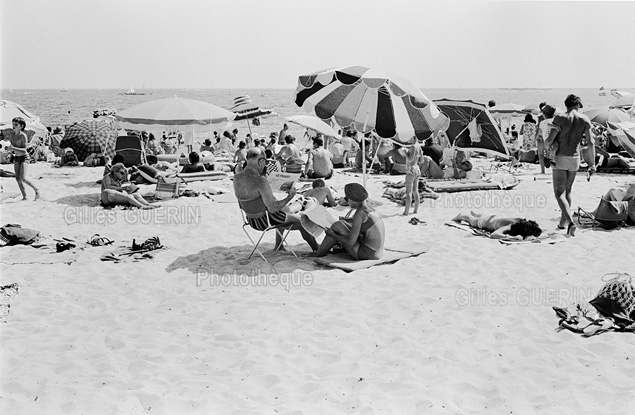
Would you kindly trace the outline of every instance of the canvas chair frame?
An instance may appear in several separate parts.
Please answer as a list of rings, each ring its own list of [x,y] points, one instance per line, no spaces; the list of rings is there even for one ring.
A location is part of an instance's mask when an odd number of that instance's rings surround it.
[[[267,227],[261,231],[252,227],[248,221],[247,214],[239,204],[239,207],[243,221],[242,229],[254,247],[247,259],[250,259],[257,252],[264,261],[268,263],[269,262],[259,248],[260,243],[264,237],[269,231],[274,230],[282,233],[281,244],[283,246],[289,246],[286,239],[292,229],[292,224],[286,223],[276,225],[272,225],[266,212],[262,213],[267,222]],[[251,236],[247,229],[250,228],[255,232],[259,232],[259,236],[257,240]],[[297,257],[296,253],[289,248],[289,251],[296,257]],[[278,246],[274,247],[278,249]]]

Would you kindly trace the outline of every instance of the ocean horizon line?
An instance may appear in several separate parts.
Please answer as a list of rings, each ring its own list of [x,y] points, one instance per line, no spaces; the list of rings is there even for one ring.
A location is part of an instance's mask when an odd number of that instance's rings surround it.
[[[138,88],[134,91],[168,90],[187,91],[244,90],[260,90],[278,91],[295,90],[295,87],[283,88],[257,87],[242,87],[238,88],[228,87],[216,87],[212,88],[202,87],[154,87],[150,88]],[[479,90],[485,89],[506,90],[546,90],[569,89],[600,89],[605,87],[568,86],[558,87],[500,87],[424,87],[418,86],[419,90],[434,89]],[[92,90],[115,91],[121,90],[126,92],[130,88],[120,87],[88,87],[70,88],[66,87],[62,88],[51,87],[47,88],[13,88],[6,87],[0,88],[0,92],[7,91],[36,91],[40,90],[51,91],[59,90],[60,91],[73,91]],[[635,86],[631,87],[622,86],[615,88],[610,88],[608,91],[612,89],[635,89]]]

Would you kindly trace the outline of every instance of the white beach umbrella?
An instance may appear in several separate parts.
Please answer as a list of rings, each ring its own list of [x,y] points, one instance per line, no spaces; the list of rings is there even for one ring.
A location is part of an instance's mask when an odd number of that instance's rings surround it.
[[[325,136],[332,137],[339,137],[339,134],[330,126],[326,123],[320,119],[314,116],[306,115],[298,115],[294,116],[286,117],[286,120],[290,122],[315,131]]]

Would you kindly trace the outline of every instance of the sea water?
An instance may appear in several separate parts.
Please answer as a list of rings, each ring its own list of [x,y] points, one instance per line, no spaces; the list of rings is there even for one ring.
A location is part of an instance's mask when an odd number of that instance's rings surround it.
[[[263,108],[269,108],[276,112],[278,116],[260,118],[260,125],[256,126],[249,120],[234,121],[229,128],[239,130],[239,139],[243,139],[250,131],[254,137],[268,137],[271,132],[279,132],[286,121],[285,117],[308,113],[294,103],[294,89],[150,89],[136,91],[146,95],[121,95],[124,90],[106,89],[70,89],[66,91],[47,89],[36,90],[0,90],[1,99],[16,102],[39,117],[44,124],[51,127],[59,126],[63,127],[92,117],[93,111],[104,108],[111,108],[120,111],[144,102],[164,98],[177,97],[201,100],[229,110],[233,104],[233,99],[238,96],[249,95],[253,103]],[[483,89],[421,88],[422,92],[430,99],[442,99],[469,100],[486,104],[492,99],[498,104],[511,103],[536,106],[544,100],[564,109],[564,100],[568,94],[573,93],[581,97],[585,107],[605,107],[611,104],[615,99],[610,93],[605,96],[599,96],[599,89],[579,88],[555,89],[514,88],[502,89]],[[298,143],[302,146],[306,143],[305,130],[301,127],[288,122],[291,134],[298,139]],[[196,132],[195,140],[200,142],[213,135],[209,132]],[[513,118],[506,121],[520,125],[522,118]],[[166,132],[178,131],[178,127],[166,127]],[[635,93],[635,89],[622,89],[626,91]]]

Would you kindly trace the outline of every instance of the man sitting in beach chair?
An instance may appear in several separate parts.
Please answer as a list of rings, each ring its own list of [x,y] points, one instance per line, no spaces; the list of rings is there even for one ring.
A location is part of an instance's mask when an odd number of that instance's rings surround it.
[[[295,197],[295,188],[291,187],[288,196],[278,201],[274,196],[270,185],[264,175],[266,171],[266,158],[259,148],[253,148],[247,151],[246,166],[241,172],[235,174],[233,182],[234,191],[240,206],[247,216],[247,220],[252,228],[262,231],[267,229],[268,225],[281,225],[288,224],[292,230],[299,230],[305,240],[314,251],[319,247],[314,237],[304,230],[301,225],[299,216],[285,213],[280,211]],[[282,251],[282,233],[277,231],[275,248]]]

